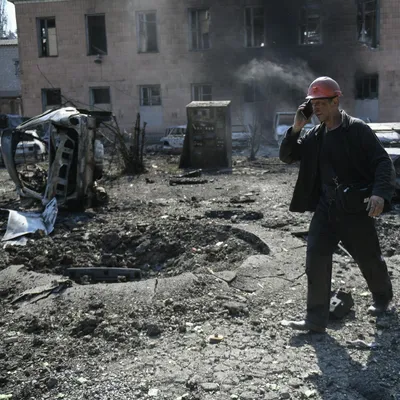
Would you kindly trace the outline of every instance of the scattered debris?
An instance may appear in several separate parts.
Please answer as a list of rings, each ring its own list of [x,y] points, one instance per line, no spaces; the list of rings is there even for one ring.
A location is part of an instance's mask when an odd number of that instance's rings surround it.
[[[186,172],[177,176],[179,178],[191,178],[200,177],[202,174],[202,169],[197,169],[192,171]]]
[[[148,396],[155,397],[157,397],[159,394],[159,389],[151,388],[153,389],[149,389],[148,394]]]
[[[44,212],[41,214],[30,212],[18,212],[13,210],[9,210],[9,216],[7,230],[1,241],[7,241],[26,235],[30,233],[34,233],[38,231],[43,232],[43,235],[49,235],[53,230],[58,211],[56,198],[53,198],[46,206]],[[18,243],[23,245],[23,242]]]
[[[210,270],[210,272],[218,278],[228,283],[230,283],[235,280],[236,276],[237,278],[237,274],[235,271],[231,271],[227,270],[226,271],[214,272]]]
[[[211,210],[205,212],[205,216],[209,218],[211,218],[232,219],[234,217],[239,220],[258,220],[263,218],[263,213],[258,211],[233,210]]]
[[[132,281],[136,281],[142,279],[142,273],[140,269],[134,268],[119,268],[97,267],[75,267],[73,268],[67,268],[66,273],[70,279],[74,280],[75,282],[82,283],[83,280],[85,283],[104,282],[111,282]]]
[[[331,297],[330,304],[330,315],[336,319],[341,319],[349,313],[351,309],[354,305],[354,301],[350,292],[347,292],[339,288]]]
[[[72,286],[72,282],[68,279],[58,279],[47,285],[42,286],[31,289],[25,291],[14,299],[11,303],[14,304],[18,302],[27,301],[31,303],[34,303],[45,298],[46,298],[52,294],[60,294],[68,288]]]
[[[315,390],[306,390],[304,393],[305,397],[308,398],[309,398],[313,397],[317,395],[317,391]]]
[[[302,318],[305,308],[304,251],[292,249],[301,242],[289,234],[293,230],[305,230],[311,217],[309,213],[293,216],[287,209],[290,187],[295,181],[297,166],[277,167],[285,170],[261,179],[250,170],[245,175],[218,176],[218,182],[200,186],[167,187],[175,158],[149,159],[149,173],[139,178],[119,177],[112,181],[103,180],[113,203],[83,213],[59,212],[55,229],[50,236],[33,235],[25,247],[0,248],[0,393],[12,393],[15,399],[68,398],[164,398],[194,400],[199,398],[252,400],[262,398],[308,399],[362,397],[351,384],[356,378],[365,386],[369,382],[383,392],[381,384],[387,384],[391,393],[400,393],[396,374],[399,369],[397,332],[400,325],[396,313],[386,313],[382,325],[362,311],[367,309],[370,298],[358,295],[367,289],[363,278],[340,249],[334,256],[333,288],[350,288],[359,312],[332,326],[334,332],[321,338],[279,328],[279,320]],[[54,295],[30,305],[28,296],[25,302],[9,303],[27,289],[43,285],[74,267],[139,268],[145,281],[124,284],[84,286],[74,284],[61,295]],[[383,250],[396,248],[395,255],[388,260],[388,268],[393,274],[394,289],[398,290],[400,235],[398,215],[389,213],[376,220]],[[204,218],[205,212],[213,209],[259,211],[264,213],[264,219],[236,224],[228,220]],[[0,178],[4,177],[3,207],[13,209],[14,195],[5,170],[0,170]],[[252,192],[257,204],[233,205],[230,199]],[[348,338],[380,343],[377,350],[345,343]],[[151,185],[145,183],[145,176],[156,182]],[[4,234],[8,218],[3,217]],[[123,275],[117,281],[128,280]]]
[[[231,198],[230,201],[233,204],[240,204],[253,203],[256,201],[255,198],[252,197],[248,195],[240,195]]]
[[[178,177],[174,178],[170,178],[169,183],[171,186],[178,185],[191,185],[204,184],[208,183],[208,180],[206,179],[185,178],[181,178]]]
[[[214,334],[214,335],[209,336],[208,341],[212,344],[216,344],[222,342],[224,340],[224,336],[218,334]]]
[[[380,347],[380,346],[378,343],[374,342],[367,343],[366,341],[359,339],[351,341],[346,341],[347,344],[354,347],[368,349],[374,349]]]

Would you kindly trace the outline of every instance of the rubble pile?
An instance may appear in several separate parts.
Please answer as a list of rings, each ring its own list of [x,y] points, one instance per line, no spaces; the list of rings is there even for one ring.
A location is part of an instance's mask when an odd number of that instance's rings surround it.
[[[25,247],[8,246],[0,251],[5,255],[1,257],[3,266],[11,264],[16,265],[22,264],[32,271],[63,274],[68,267],[97,267],[140,268],[145,277],[153,277],[161,275],[173,276],[186,272],[192,272],[210,266],[216,270],[238,267],[248,256],[259,253],[252,246],[230,232],[229,227],[214,225],[216,224],[203,225],[196,221],[170,221],[163,219],[156,223],[152,220],[147,223],[135,222],[135,218],[116,218],[105,228],[101,228],[106,214],[102,212],[89,217],[83,216],[73,229],[68,228],[59,223],[55,228],[56,232],[52,236],[32,238]]]
[[[148,174],[135,178],[123,177],[102,182],[110,196],[108,205],[78,213],[60,211],[53,232],[48,236],[31,234],[25,246],[1,246],[0,254],[0,397],[15,400],[70,399],[205,400],[345,400],[393,400],[400,395],[399,373],[400,368],[399,343],[400,322],[397,315],[400,266],[399,216],[396,209],[376,220],[382,247],[393,280],[395,300],[388,314],[377,319],[366,314],[371,298],[355,262],[340,247],[334,255],[333,290],[341,289],[351,293],[354,305],[345,317],[330,322],[327,335],[297,334],[280,325],[280,320],[299,318],[304,315],[306,280],[304,273],[305,239],[311,214],[296,215],[287,211],[297,171],[295,166],[282,166],[277,159],[265,159],[262,166],[252,166],[244,158],[236,158],[232,174],[203,175],[207,183],[170,185],[170,177],[176,175],[171,158],[152,157]],[[81,281],[77,282],[64,275],[69,268],[96,268],[109,269],[139,268],[143,277],[135,282],[121,279],[118,283]],[[10,203],[15,197],[4,170],[0,170],[0,182],[4,182],[2,201]]]

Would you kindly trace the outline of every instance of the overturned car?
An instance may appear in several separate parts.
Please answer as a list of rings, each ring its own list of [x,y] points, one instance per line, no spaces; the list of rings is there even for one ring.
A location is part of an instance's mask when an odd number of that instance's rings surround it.
[[[112,120],[112,113],[82,110],[71,107],[67,107],[54,110],[51,110],[20,124],[16,128],[3,130],[1,141],[1,151],[4,164],[16,186],[17,192],[22,198],[31,198],[41,201],[44,206],[55,197],[59,206],[70,209],[82,209],[90,207],[98,200],[105,201],[106,196],[103,190],[97,186],[96,182],[102,175],[103,170],[104,148],[98,134],[98,129],[101,123]],[[45,185],[41,188],[33,187],[23,177],[18,171],[16,160],[20,142],[39,139],[46,147],[48,156],[48,167]],[[32,131],[43,133],[32,137]]]

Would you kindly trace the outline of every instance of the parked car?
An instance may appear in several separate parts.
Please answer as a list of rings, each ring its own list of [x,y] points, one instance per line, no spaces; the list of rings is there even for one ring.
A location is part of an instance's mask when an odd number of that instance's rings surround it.
[[[165,136],[160,139],[163,145],[163,150],[178,150],[178,151],[182,150],[187,127],[184,125],[176,125],[178,126],[173,126],[166,128]]]
[[[187,130],[187,125],[178,125],[176,126],[172,126],[167,128],[164,136],[160,140],[163,146],[163,150],[180,152],[183,148],[184,140]],[[240,148],[247,147],[251,136],[248,130],[242,125],[232,125],[232,148]]]
[[[248,129],[243,125],[232,125],[232,148],[243,148],[248,147],[249,143],[250,143],[251,135],[250,130]]]
[[[23,116],[15,114],[0,114],[0,137],[6,129],[14,129],[19,125],[27,119],[23,117]],[[0,165],[2,166],[4,165],[3,158],[1,150],[1,145],[0,148]]]
[[[296,112],[277,112],[275,115],[273,130],[275,139],[280,146],[286,132],[293,124],[294,119]],[[303,134],[314,127],[318,122],[315,116],[312,116],[310,122],[306,124],[301,133]]]
[[[396,172],[396,194],[400,197],[400,122],[395,123],[368,123],[368,125],[377,136],[380,141],[391,158],[393,162]]]

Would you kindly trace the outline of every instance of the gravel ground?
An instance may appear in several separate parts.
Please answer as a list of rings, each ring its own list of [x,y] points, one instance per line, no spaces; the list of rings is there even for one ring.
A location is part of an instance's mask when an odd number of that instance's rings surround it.
[[[391,312],[375,319],[365,314],[371,299],[361,274],[351,258],[339,248],[334,257],[333,289],[343,288],[351,292],[355,302],[353,310],[345,319],[331,322],[325,335],[293,332],[280,325],[280,320],[304,317],[306,286],[304,273],[305,241],[292,233],[306,231],[312,214],[292,214],[288,210],[298,166],[286,166],[273,157],[250,162],[243,157],[235,156],[232,174],[203,174],[204,184],[170,185],[170,178],[178,173],[178,157],[153,155],[146,158],[148,173],[137,177],[106,176],[102,184],[110,195],[109,205],[81,213],[60,212],[54,231],[49,237],[32,237],[24,247],[0,248],[0,399],[103,399],[240,400],[271,399],[378,400],[400,399],[400,326],[396,310],[398,303],[400,247],[399,234],[400,221],[397,209],[377,219],[382,248],[393,280],[395,298]],[[66,280],[65,272],[72,267],[108,267],[139,268],[142,273],[141,281],[112,283],[66,282],[60,292],[50,294],[39,289],[46,284],[55,287]],[[20,209],[6,170],[0,171],[0,200],[2,208]],[[21,295],[26,289],[35,289],[48,295]],[[1,220],[3,231],[6,226],[6,212]]]

